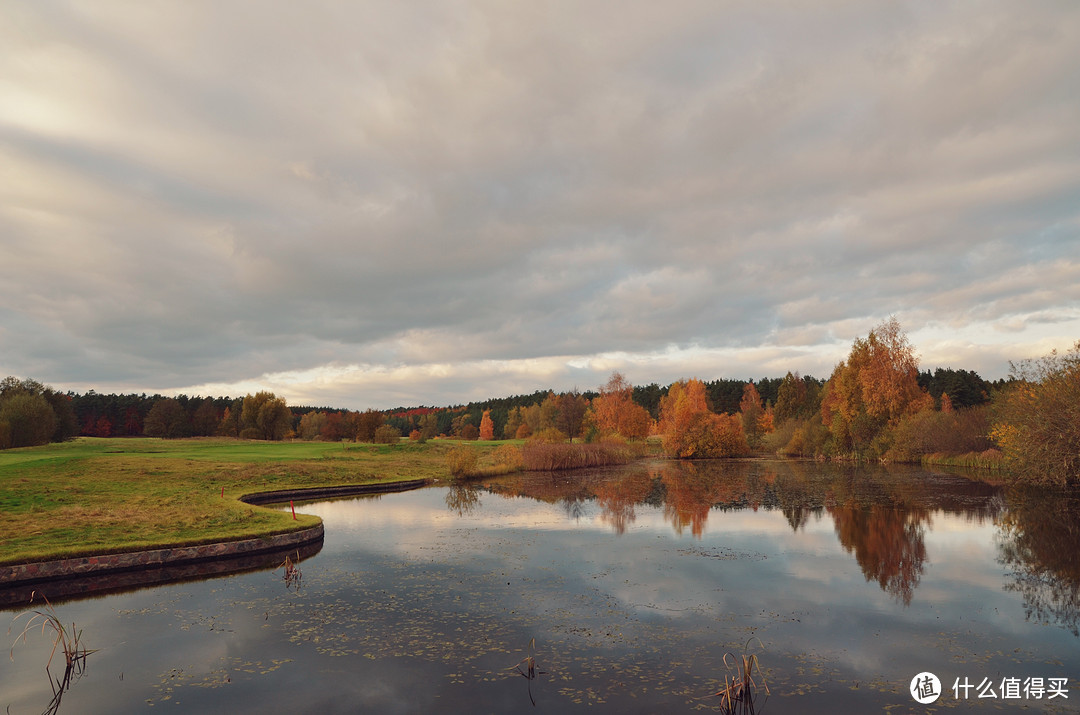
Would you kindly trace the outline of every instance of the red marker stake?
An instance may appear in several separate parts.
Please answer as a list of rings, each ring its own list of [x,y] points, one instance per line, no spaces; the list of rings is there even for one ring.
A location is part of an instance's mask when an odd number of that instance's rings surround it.
[[[292,515],[294,520],[297,520],[296,513],[295,515],[295,510],[292,499],[291,501],[290,499],[290,506],[292,510]]]
[[[224,496],[224,486],[222,488],[221,497],[223,500]]]

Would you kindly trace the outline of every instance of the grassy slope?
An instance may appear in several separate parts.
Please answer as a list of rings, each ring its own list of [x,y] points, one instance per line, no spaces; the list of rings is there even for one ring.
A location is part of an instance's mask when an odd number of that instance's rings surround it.
[[[107,439],[80,438],[74,442],[0,452],[0,564],[247,538],[317,525],[317,517],[299,514],[296,522],[288,513],[247,505],[236,500],[242,494],[279,489],[342,484],[358,484],[448,476],[445,452],[453,443],[403,444],[392,446],[310,442],[268,443],[216,439],[202,440]],[[490,452],[491,444],[478,443],[478,449]]]

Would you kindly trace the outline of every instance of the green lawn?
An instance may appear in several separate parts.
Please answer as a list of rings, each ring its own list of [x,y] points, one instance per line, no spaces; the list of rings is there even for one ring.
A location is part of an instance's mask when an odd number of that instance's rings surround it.
[[[318,523],[317,517],[299,514],[296,522],[289,513],[243,504],[237,497],[252,492],[331,485],[362,484],[424,478],[448,478],[445,453],[455,442],[403,443],[395,445],[307,442],[262,442],[215,439],[174,440],[80,438],[72,442],[0,452],[0,564],[239,539],[310,527]],[[471,443],[484,454],[500,443]]]

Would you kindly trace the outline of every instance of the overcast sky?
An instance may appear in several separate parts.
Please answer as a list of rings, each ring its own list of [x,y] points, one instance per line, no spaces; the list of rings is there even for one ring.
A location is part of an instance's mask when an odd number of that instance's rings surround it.
[[[269,388],[293,403],[353,408],[452,404],[543,389],[595,389],[617,368],[634,384],[701,379],[781,377],[789,370],[826,378],[859,336],[894,314],[927,367],[966,368],[992,379],[1006,376],[1011,361],[1070,347],[1080,336],[1080,2],[614,1],[542,2],[40,2],[0,0],[0,373],[37,379],[61,389],[236,396]]]

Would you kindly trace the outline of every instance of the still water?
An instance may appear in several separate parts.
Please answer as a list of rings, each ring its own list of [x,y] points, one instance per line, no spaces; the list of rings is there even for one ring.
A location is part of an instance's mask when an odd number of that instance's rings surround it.
[[[0,705],[10,713],[221,712],[419,713],[434,712],[705,712],[719,708],[715,694],[734,657],[753,652],[760,661],[759,713],[924,712],[944,709],[1073,712],[1080,710],[1080,505],[1074,495],[1005,489],[962,476],[911,468],[860,467],[765,461],[690,463],[658,461],[586,472],[523,474],[460,487],[431,487],[401,494],[304,504],[301,510],[322,516],[327,532],[322,550],[300,562],[300,583],[286,583],[280,567],[57,604],[60,619],[77,624],[89,649],[85,672],[57,701],[44,667],[52,641],[35,631],[0,666]],[[913,676],[926,670],[939,677],[941,696],[932,706],[917,704],[908,691]],[[535,678],[523,677],[533,656]]]

